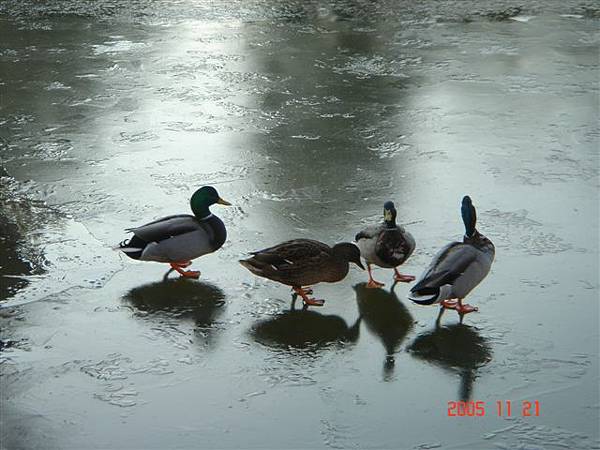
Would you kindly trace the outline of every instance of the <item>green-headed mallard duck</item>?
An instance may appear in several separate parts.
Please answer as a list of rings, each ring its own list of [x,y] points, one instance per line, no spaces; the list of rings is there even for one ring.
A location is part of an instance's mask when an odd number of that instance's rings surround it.
[[[418,282],[411,289],[409,297],[414,302],[427,305],[436,303],[440,303],[442,307],[438,321],[446,308],[456,310],[459,314],[462,322],[463,315],[477,310],[477,308],[461,303],[467,294],[477,286],[486,276],[489,272],[495,255],[495,248],[492,242],[476,230],[476,211],[469,196],[465,196],[462,201],[462,217],[465,227],[465,235],[462,242],[453,242],[444,247],[434,258],[428,269],[421,276]]]
[[[307,297],[313,292],[301,287],[323,282],[336,282],[342,280],[347,274],[349,270],[349,262],[353,262],[364,270],[360,260],[360,251],[354,243],[340,243],[330,247],[322,242],[306,239],[294,239],[263,250],[252,252],[252,257],[245,260],[240,260],[241,264],[256,275],[291,286],[295,293],[301,297],[306,305],[322,306],[325,301]]]
[[[162,262],[171,264],[171,270],[175,270],[184,277],[199,278],[200,271],[182,270],[192,264],[191,260],[215,251],[221,247],[226,239],[226,229],[222,221],[210,212],[209,207],[214,204],[231,205],[227,201],[223,200],[212,186],[204,186],[197,190],[191,198],[190,203],[193,215],[176,215],[168,216],[135,228],[125,229],[135,234],[132,238],[119,243],[119,248],[129,257],[137,260]]]
[[[379,288],[385,285],[372,279],[371,268],[371,263],[383,268],[394,268],[394,280],[402,282],[410,282],[415,280],[415,277],[410,275],[404,275],[398,272],[397,267],[405,262],[413,252],[415,248],[415,241],[411,234],[401,226],[396,224],[396,210],[393,202],[387,201],[384,205],[384,221],[380,224],[367,227],[356,235],[355,239],[357,244],[360,249],[362,257],[366,260],[369,277],[368,288]]]

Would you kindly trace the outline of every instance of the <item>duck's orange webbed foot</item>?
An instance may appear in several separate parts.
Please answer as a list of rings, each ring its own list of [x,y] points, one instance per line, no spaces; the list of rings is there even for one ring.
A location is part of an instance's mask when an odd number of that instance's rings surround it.
[[[367,288],[380,288],[384,286],[385,286],[385,284],[377,281],[371,278],[370,278],[367,284]]]
[[[171,268],[178,272],[182,277],[196,279],[200,278],[201,271],[186,270],[188,271],[182,269],[191,266],[191,261],[184,261],[186,262],[170,263]]]
[[[477,312],[479,308],[466,304],[462,304],[462,299],[458,299],[458,303],[455,309],[458,313],[460,318],[460,323],[462,324],[465,313],[466,314],[473,312]]]
[[[410,282],[415,281],[416,277],[412,275],[406,275],[402,274],[395,268],[394,267],[394,272],[395,272],[394,276],[394,280],[397,282]]]
[[[306,295],[312,295],[313,293],[313,289],[311,288],[304,288],[300,287],[302,288],[292,288],[292,292],[293,290],[297,295],[298,293],[297,289],[299,289],[303,291]]]
[[[368,274],[369,276],[369,280],[367,284],[367,288],[380,288],[386,285],[373,279],[371,271],[371,268],[369,263],[367,263]]]
[[[303,300],[305,306],[323,306],[326,300],[310,298],[309,295],[312,294],[312,289],[305,290],[301,287],[293,287],[294,292],[299,295]]]
[[[478,308],[468,304],[458,304],[455,309],[460,315],[464,315],[470,313],[479,311],[478,310]]]
[[[456,309],[458,305],[458,299],[445,299],[440,302],[441,306],[447,309]]]

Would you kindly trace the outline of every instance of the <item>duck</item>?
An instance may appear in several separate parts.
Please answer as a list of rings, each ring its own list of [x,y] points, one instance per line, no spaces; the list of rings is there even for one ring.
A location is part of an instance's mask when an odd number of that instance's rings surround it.
[[[252,257],[238,261],[246,268],[255,275],[290,286],[296,295],[301,297],[305,308],[309,306],[322,306],[326,301],[309,297],[313,293],[312,289],[302,287],[323,282],[335,283],[345,278],[349,271],[349,262],[353,263],[364,270],[360,257],[360,250],[354,243],[344,242],[336,244],[332,247],[322,242],[310,239],[292,239],[268,248],[250,253]]]
[[[397,268],[409,258],[415,249],[415,241],[412,235],[401,226],[396,223],[397,212],[393,201],[386,201],[384,205],[384,220],[379,224],[370,226],[356,234],[355,239],[362,256],[366,260],[369,279],[367,288],[381,288],[385,284],[372,279],[371,264],[384,268],[394,268],[394,282],[411,282],[415,280],[415,276],[401,274]]]
[[[152,261],[171,264],[168,274],[175,269],[181,277],[198,279],[201,271],[183,270],[192,264],[192,260],[214,252],[222,247],[227,237],[225,225],[217,216],[211,213],[209,207],[214,204],[232,206],[229,202],[221,198],[215,188],[211,186],[203,186],[194,192],[190,200],[190,205],[193,215],[185,214],[167,216],[134,228],[129,228],[124,231],[133,232],[133,237],[126,239],[119,244],[118,248],[130,258],[142,261]]]
[[[465,234],[462,242],[451,242],[439,251],[417,282],[410,290],[409,299],[418,304],[427,305],[439,303],[441,307],[437,322],[438,324],[446,308],[458,311],[461,324],[465,314],[478,311],[478,308],[462,303],[463,299],[489,274],[495,255],[495,247],[491,240],[479,232],[476,228],[476,210],[469,195],[462,198],[461,213],[465,229]]]

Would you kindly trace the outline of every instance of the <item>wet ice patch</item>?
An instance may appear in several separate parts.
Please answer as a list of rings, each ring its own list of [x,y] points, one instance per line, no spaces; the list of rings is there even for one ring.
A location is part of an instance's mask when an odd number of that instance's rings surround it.
[[[145,48],[150,45],[146,43],[136,42],[138,43],[127,40],[118,40],[116,41],[108,41],[102,44],[91,45],[93,52],[97,55],[115,53],[127,52],[139,50]]]
[[[525,420],[520,418],[511,419],[512,424],[494,431],[485,435],[483,438],[494,443],[494,447],[500,449],[549,449],[591,449],[598,448],[593,439],[583,433],[575,432],[558,427],[551,427],[534,423],[529,423]]]
[[[0,119],[0,125],[7,125],[16,127],[20,127],[31,123],[35,121],[35,117],[31,114],[16,114]]]
[[[27,156],[45,161],[63,161],[69,159],[68,156],[73,149],[71,142],[67,139],[57,139],[49,142],[42,142],[33,146],[33,153],[25,156]]]
[[[119,141],[129,143],[134,143],[138,142],[151,141],[159,139],[159,136],[153,132],[149,130],[145,131],[137,132],[120,132],[119,136]]]
[[[108,384],[101,393],[94,393],[94,398],[104,401],[112,405],[123,407],[131,407],[137,405],[137,400],[138,392],[130,388],[126,388],[121,384]]]
[[[55,82],[50,83],[45,89],[49,91],[56,90],[68,90],[72,88],[58,81],[53,81]]]
[[[517,172],[516,178],[524,184],[531,185],[541,185],[548,182],[552,183],[557,182],[574,182],[582,179],[586,181],[591,180],[597,177],[599,172],[597,165],[593,158],[586,158],[576,159],[572,158],[563,149],[551,150],[549,155],[545,157],[546,164],[542,165],[538,164],[535,169],[526,167],[520,168]]]
[[[0,57],[15,57],[19,55],[18,51],[14,49],[9,49],[8,48],[0,50]]]
[[[379,157],[379,159],[384,159],[391,158],[399,154],[406,152],[410,147],[408,144],[406,144],[395,142],[384,142],[374,146],[367,147],[371,151]]]
[[[52,26],[49,23],[45,22],[29,22],[25,24],[23,24],[20,28],[19,26],[19,30],[25,30],[29,31],[36,30],[45,31],[49,31],[53,30]]]
[[[107,358],[95,363],[85,364],[80,367],[80,371],[94,378],[101,380],[106,380],[110,381],[127,379],[126,371],[121,365],[131,363],[131,358],[123,357],[119,354],[109,354]]]
[[[189,192],[190,186],[209,185],[215,185],[232,182],[245,179],[248,175],[248,167],[234,165],[218,170],[207,172],[199,172],[187,173],[183,171],[168,172],[164,170],[160,173],[154,173],[150,176],[154,181],[163,191],[169,195],[175,195],[179,196]],[[166,166],[181,167],[181,159],[177,158],[173,158],[168,160],[159,161],[155,162],[160,166]],[[221,210],[218,215],[229,214],[228,210]],[[204,163],[205,169],[208,168],[208,163]],[[194,166],[190,170],[197,170]]]
[[[511,17],[510,20],[517,21],[517,22],[526,23],[535,18],[535,16],[519,15],[517,16]]]
[[[510,20],[521,16],[522,7],[518,6],[516,7],[510,7],[503,10],[497,11],[493,11],[483,14],[488,20],[501,22]]]
[[[7,304],[12,306],[41,300],[76,287],[89,288],[100,288],[117,272],[123,267],[115,251],[94,237],[83,224],[72,220],[68,220],[63,223],[55,224],[46,229],[37,230],[28,237],[32,240],[32,245],[43,249],[45,275],[25,277],[31,284],[18,292]]]
[[[277,386],[290,387],[311,386],[317,384],[315,377],[315,366],[309,360],[315,356],[313,352],[302,349],[296,349],[290,348],[279,353],[273,353],[265,358],[265,365],[260,372],[259,376],[272,388]]]
[[[277,202],[298,201],[304,202],[305,201],[310,201],[316,203],[331,203],[335,201],[329,198],[329,194],[320,187],[315,185],[308,186],[296,189],[283,190],[276,193],[267,191],[262,191],[260,190],[255,192],[255,196],[263,199]]]
[[[378,76],[390,76],[407,78],[407,75],[398,70],[398,65],[399,67],[418,64],[422,61],[420,57],[406,58],[393,61],[388,60],[380,56],[355,56],[348,58],[347,62],[342,66],[333,67],[333,72],[340,74],[350,74],[355,76],[360,79],[366,79]]]
[[[339,422],[325,419],[321,419],[321,428],[320,432],[323,438],[323,442],[327,447],[336,449],[357,448],[359,447],[350,436],[356,431],[351,426],[340,423]]]
[[[294,135],[290,137],[294,139],[300,139],[307,140],[311,141],[318,140],[322,137],[317,135],[313,136],[307,135]]]
[[[131,358],[123,356],[119,353],[113,353],[108,355],[103,359],[97,362],[88,362],[80,365],[79,370],[103,383],[100,387],[100,391],[93,394],[93,397],[97,399],[119,407],[132,407],[139,403],[138,392],[134,389],[134,385],[131,381],[127,381],[128,385],[123,384],[129,379],[131,375],[145,374],[158,375],[165,375],[172,374],[169,361],[161,358],[157,358],[142,364],[135,364]],[[81,362],[74,362],[75,365]]]
[[[499,45],[491,45],[483,48],[479,52],[484,55],[518,55],[519,51],[517,47],[510,47]]]
[[[507,75],[504,79],[502,84],[506,86],[509,92],[530,93],[542,93],[547,92],[548,86],[543,85],[539,82],[538,78],[531,75]]]
[[[501,211],[497,209],[492,209],[482,213],[481,217],[486,229],[490,229],[490,233],[486,233],[498,248],[509,248],[517,246],[519,250],[528,254],[538,256],[550,253],[560,253],[571,249],[573,246],[565,241],[557,235],[543,231],[543,224],[528,217],[529,213],[527,210],[523,209],[515,211]]]

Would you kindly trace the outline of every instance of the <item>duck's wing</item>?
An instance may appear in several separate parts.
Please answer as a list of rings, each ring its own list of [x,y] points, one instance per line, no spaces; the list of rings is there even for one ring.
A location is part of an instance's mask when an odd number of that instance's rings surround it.
[[[144,249],[140,259],[162,262],[176,262],[189,261],[214,251],[214,247],[211,243],[211,234],[205,230],[201,228],[193,231],[186,232],[169,237],[158,241],[150,242]]]
[[[285,242],[275,246],[252,253],[253,256],[239,262],[254,274],[290,285],[302,285],[311,284],[322,281],[321,272],[324,263],[331,262],[330,247],[320,242],[304,239],[299,239]]]
[[[272,247],[251,253],[253,256],[253,260],[273,266],[277,270],[291,269],[293,265],[305,264],[310,261],[330,257],[330,247],[320,242],[306,239],[298,239],[285,242]]]
[[[356,234],[355,241],[360,250],[362,256],[368,263],[373,262],[377,259],[375,250],[377,241],[379,236],[382,233],[383,227],[380,223],[379,225],[371,225]]]
[[[355,239],[357,243],[361,240],[366,239],[368,240],[376,238],[381,232],[382,230],[382,226],[380,225],[372,225],[360,231],[360,232],[356,234]]]
[[[171,215],[135,228],[125,229],[134,233],[134,235],[147,242],[159,242],[177,236],[204,229],[195,217],[191,215]]]
[[[478,265],[477,261],[480,251],[471,245],[458,242],[452,242],[442,249],[434,258],[428,269],[424,273],[416,284],[410,290],[411,294],[410,298],[414,301],[418,301],[418,296],[427,297],[432,296],[436,297],[439,293],[441,287],[445,285],[453,285],[459,281],[461,285],[465,283],[469,284],[469,278],[476,275]],[[475,281],[474,287],[481,279]],[[467,279],[461,280],[465,275]]]

